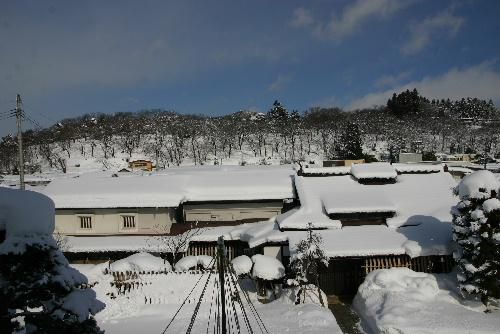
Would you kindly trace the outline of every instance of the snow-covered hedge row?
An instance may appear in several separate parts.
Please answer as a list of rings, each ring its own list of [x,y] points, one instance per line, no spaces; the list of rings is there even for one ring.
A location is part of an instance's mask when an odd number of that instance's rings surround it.
[[[205,269],[209,269],[213,268],[215,264],[215,260],[213,257],[206,255],[200,255],[196,256],[186,256],[179,260],[175,265],[175,271],[186,271],[194,268],[199,265]]]
[[[172,271],[172,268],[169,262],[159,257],[157,257],[145,252],[141,252],[132,255],[128,257],[114,262],[110,264],[111,271],[120,271],[118,272],[133,271],[137,272],[144,271]]]

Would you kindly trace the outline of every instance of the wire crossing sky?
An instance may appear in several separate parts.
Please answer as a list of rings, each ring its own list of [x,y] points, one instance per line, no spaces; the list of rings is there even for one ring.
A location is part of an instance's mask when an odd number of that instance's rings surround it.
[[[27,114],[43,126],[52,125],[52,121],[87,113],[133,111],[150,108],[161,108],[187,113],[222,115],[245,109],[267,111],[276,98],[290,109],[305,110],[314,106],[340,106],[347,110],[384,104],[391,92],[415,87],[429,98],[458,98],[470,96],[493,100],[498,106],[500,101],[500,2],[485,0],[442,1],[414,0],[262,1],[225,0],[217,1],[3,1],[0,5],[0,113],[14,108],[16,93],[21,94]],[[0,135],[12,133],[15,127],[13,119],[1,119]]]

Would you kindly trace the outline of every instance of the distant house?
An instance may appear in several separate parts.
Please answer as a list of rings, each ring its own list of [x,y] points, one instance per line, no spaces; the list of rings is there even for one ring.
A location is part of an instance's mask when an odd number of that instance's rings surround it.
[[[275,216],[281,213],[283,208],[283,199],[279,200],[274,199],[260,200],[244,202],[240,201],[214,201],[188,202],[183,204],[184,221],[187,223],[192,223],[196,222],[203,223],[221,222],[234,223],[240,223],[261,221]]]
[[[230,166],[216,167],[209,166],[196,168],[173,168],[163,173],[143,174],[124,174],[114,178],[110,173],[102,173],[83,175],[77,178],[57,179],[42,191],[54,201],[56,210],[56,232],[69,238],[67,256],[73,261],[100,261],[124,257],[135,251],[144,250],[158,252],[160,248],[151,237],[155,235],[177,235],[195,227],[209,227],[198,238],[189,244],[186,254],[214,254],[218,232],[221,228],[235,226],[251,222],[264,221],[282,212],[284,208],[295,196],[293,185],[293,176],[296,172],[289,166]],[[227,250],[230,256],[241,255],[246,244],[237,239],[228,241]],[[210,237],[207,232],[215,228],[214,235]]]
[[[173,169],[165,174],[138,175],[132,174],[115,178],[109,173],[90,174],[75,178],[57,179],[42,191],[54,201],[56,209],[56,228],[59,233],[66,235],[80,236],[133,235],[174,234],[181,233],[191,227],[191,223],[198,223],[202,226],[235,225],[247,222],[262,221],[281,213],[286,200],[294,197],[292,177],[294,172],[291,168],[261,167],[224,167],[190,169]]]
[[[133,170],[139,170],[148,171],[152,171],[154,167],[152,162],[148,160],[135,160],[129,162],[129,168]]]
[[[402,163],[415,163],[422,162],[422,154],[420,153],[400,153],[399,156],[399,162]]]
[[[457,184],[448,172],[444,172],[441,165],[395,164],[375,164],[353,165],[350,175],[336,175],[325,177],[296,176],[295,183],[300,206],[288,212],[276,217],[279,230],[286,235],[288,241],[282,243],[282,254],[293,253],[295,245],[307,236],[306,230],[310,226],[323,237],[324,250],[330,258],[330,266],[321,270],[320,283],[324,292],[337,294],[354,293],[368,272],[377,269],[399,266],[409,267],[417,271],[436,272],[443,272],[451,270],[452,232],[450,208],[458,202],[450,190]]]
[[[323,167],[339,167],[343,166],[348,167],[352,166],[354,164],[361,164],[365,162],[365,160],[363,159],[358,159],[356,160],[324,160],[323,163]]]

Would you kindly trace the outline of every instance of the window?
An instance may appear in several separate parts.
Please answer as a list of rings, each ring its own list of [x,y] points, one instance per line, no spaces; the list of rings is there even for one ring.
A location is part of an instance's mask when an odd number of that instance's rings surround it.
[[[92,229],[92,217],[90,216],[79,216],[80,224],[80,229],[83,229],[88,230]]]
[[[136,229],[136,225],[135,216],[133,215],[122,215],[122,229]]]

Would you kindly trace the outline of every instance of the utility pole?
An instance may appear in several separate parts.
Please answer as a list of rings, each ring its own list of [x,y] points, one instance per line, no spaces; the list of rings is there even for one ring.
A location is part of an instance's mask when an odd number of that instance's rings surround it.
[[[225,253],[224,240],[221,235],[218,239],[218,252],[217,256],[220,286],[221,314],[221,334],[227,334],[226,324],[225,297],[225,280],[224,276],[225,272],[224,267]]]
[[[17,130],[18,132],[17,137],[18,141],[19,159],[19,165],[20,187],[21,190],[25,190],[24,175],[24,160],[23,155],[22,132],[22,127],[21,129],[23,115],[22,108],[22,102],[21,98],[19,94],[17,94],[16,99],[16,107],[15,112],[17,124]]]

